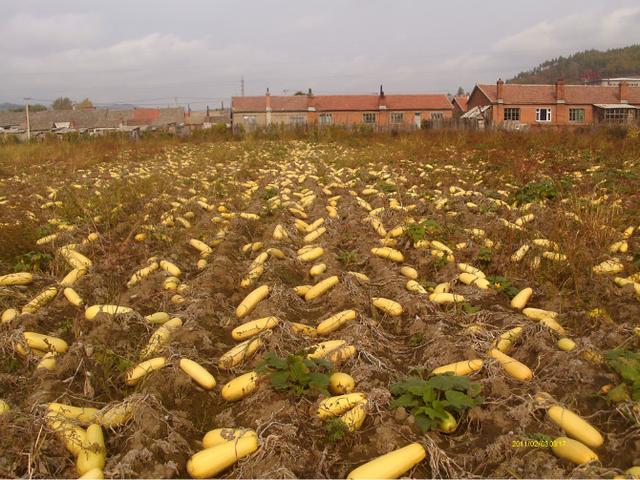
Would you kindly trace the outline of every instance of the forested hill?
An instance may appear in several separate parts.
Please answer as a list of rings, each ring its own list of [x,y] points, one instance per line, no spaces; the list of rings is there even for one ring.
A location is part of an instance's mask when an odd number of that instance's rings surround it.
[[[583,83],[589,80],[601,78],[629,76],[640,76],[640,45],[633,45],[623,48],[611,49],[606,51],[590,50],[579,52],[567,57],[562,56],[546,61],[529,71],[519,73],[514,78],[507,80],[507,83],[534,84],[550,84],[562,78],[568,83]]]

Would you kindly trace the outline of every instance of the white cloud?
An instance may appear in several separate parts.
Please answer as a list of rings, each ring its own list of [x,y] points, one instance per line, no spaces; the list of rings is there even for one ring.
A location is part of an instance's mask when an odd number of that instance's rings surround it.
[[[520,32],[502,39],[494,45],[494,50],[498,53],[515,53],[535,55],[536,57],[571,53],[586,48],[609,48],[625,46],[631,43],[640,41],[640,7],[619,9],[608,12],[594,11],[575,14],[560,18],[542,21]]]
[[[62,14],[45,17],[40,17],[29,14],[20,13],[10,17],[0,24],[0,51],[9,51],[25,53],[43,51],[53,51],[72,47],[79,44],[85,44],[95,41],[101,32],[101,23],[96,15],[82,14]]]
[[[308,15],[306,16],[302,16],[294,19],[292,23],[294,29],[299,30],[313,30],[323,26],[327,20],[325,16],[317,15]]]
[[[603,49],[621,47],[640,42],[640,7],[618,9],[609,12],[591,11],[543,21],[512,35],[499,39],[486,52],[476,53],[471,51],[455,55],[431,66],[432,77],[443,85],[457,83],[467,86],[484,82],[493,82],[499,77],[508,78],[523,70],[528,70],[543,61],[561,55],[566,55],[590,48]]]
[[[41,91],[40,96],[56,96],[64,94],[79,98],[87,96],[98,101],[112,99],[125,100],[155,97],[159,95],[177,96],[196,95],[221,96],[220,81],[226,94],[238,89],[240,75],[244,73],[241,65],[260,65],[264,68],[265,61],[286,61],[286,56],[271,55],[259,48],[249,48],[236,44],[214,49],[206,39],[185,39],[173,34],[152,33],[138,38],[133,38],[102,47],[75,47],[38,55],[21,55],[17,52],[5,55],[4,66],[7,73],[3,81],[3,90],[18,95],[35,95],[34,90]]]
[[[470,88],[475,82],[493,82],[498,77],[507,78],[552,57],[590,48],[609,48],[640,42],[640,6],[607,11],[591,10],[562,17],[553,17],[491,43],[486,37],[482,42],[467,41],[465,36],[475,35],[471,29],[460,32],[460,45],[469,45],[468,50],[455,46],[437,46],[437,54],[427,50],[415,50],[415,36],[409,29],[386,34],[396,39],[388,48],[370,47],[369,37],[353,42],[342,31],[328,36],[334,43],[315,43],[309,31],[331,23],[331,15],[327,13],[297,13],[284,29],[278,29],[278,38],[312,39],[299,44],[268,41],[275,33],[265,32],[265,41],[256,41],[252,36],[211,34],[211,38],[192,32],[180,34],[165,24],[153,25],[159,30],[152,33],[142,25],[128,38],[106,39],[118,35],[118,29],[99,16],[80,14],[60,14],[47,17],[27,14],[17,14],[0,21],[0,58],[3,74],[0,90],[0,101],[21,99],[24,95],[51,98],[61,95],[105,101],[181,96],[224,97],[239,93],[240,76],[245,75],[247,94],[261,94],[267,86],[274,92],[312,87],[317,91],[375,91],[381,82],[387,91],[440,91],[454,88],[459,84]]]

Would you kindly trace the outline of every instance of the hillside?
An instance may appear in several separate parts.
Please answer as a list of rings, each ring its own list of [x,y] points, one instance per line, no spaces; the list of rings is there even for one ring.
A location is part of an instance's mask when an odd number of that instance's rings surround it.
[[[625,76],[635,76],[640,75],[640,44],[626,47],[604,51],[594,50],[588,50],[576,53],[568,57],[560,57],[546,61],[529,71],[519,73],[514,78],[507,80],[507,83],[534,84],[544,84],[553,83],[562,77],[567,83],[582,83],[592,79]]]
[[[24,105],[22,105],[11,103],[6,102],[4,103],[0,103],[0,111],[12,110],[13,109],[20,108],[24,108]]]

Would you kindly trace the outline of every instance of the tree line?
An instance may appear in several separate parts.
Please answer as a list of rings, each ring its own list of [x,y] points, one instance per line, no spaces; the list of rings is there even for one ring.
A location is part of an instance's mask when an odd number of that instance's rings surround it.
[[[511,79],[507,80],[507,83],[531,84],[548,84],[553,83],[559,79],[564,79],[566,83],[584,83],[602,78],[633,76],[640,76],[640,44],[626,47],[601,51],[593,49],[582,51],[566,57],[560,56],[544,62],[529,71],[521,72]]]
[[[30,112],[46,111],[50,109],[55,111],[70,110],[82,110],[95,108],[90,99],[86,98],[79,102],[75,102],[67,97],[59,97],[53,101],[50,108],[43,104],[38,103],[29,105]],[[26,107],[27,106],[17,107],[9,110],[13,112],[24,112]]]

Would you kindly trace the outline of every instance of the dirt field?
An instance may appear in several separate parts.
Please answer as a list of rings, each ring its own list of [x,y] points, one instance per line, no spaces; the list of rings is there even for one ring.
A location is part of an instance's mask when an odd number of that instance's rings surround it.
[[[611,133],[591,137],[587,134],[439,136],[435,134],[333,141],[273,140],[185,143],[163,142],[151,148],[122,145],[85,161],[77,154],[67,159],[54,157],[55,144],[41,145],[23,157],[19,146],[0,146],[0,274],[32,271],[31,284],[0,286],[0,312],[12,309],[0,326],[0,396],[11,408],[0,417],[0,477],[77,478],[76,460],[46,416],[48,402],[103,409],[126,400],[134,405],[130,417],[117,426],[103,426],[106,451],[105,478],[188,478],[187,460],[201,449],[204,433],[218,427],[254,429],[260,448],[217,475],[226,478],[345,478],[356,466],[415,441],[426,449],[426,457],[405,475],[415,477],[611,478],[640,463],[640,173],[640,139]],[[366,398],[364,424],[349,433],[342,423],[318,419],[316,412],[326,390],[304,383],[302,393],[292,393],[292,374],[284,386],[260,365],[266,354],[302,359],[311,345],[338,338],[355,347],[355,354],[330,366],[311,366],[321,384],[331,372],[348,372]],[[441,406],[454,416],[458,425],[451,433],[442,433],[437,415],[424,433],[420,428],[426,413],[395,402],[390,386],[413,376],[427,379],[434,368],[456,362],[481,358],[483,367],[469,375],[470,384],[482,386],[481,398],[469,393],[457,408],[451,394]],[[582,438],[551,421],[546,409],[557,404],[581,416],[603,435],[603,445],[591,448],[600,460],[580,465],[557,456],[547,445],[558,437]],[[183,321],[149,357],[165,357],[165,365],[129,387],[125,381],[160,324],[144,318],[158,311]],[[277,316],[277,326],[259,332],[261,347],[231,368],[219,368],[219,358],[238,343],[231,331],[246,321]],[[489,354],[503,333],[522,326],[502,351],[530,369],[533,378],[520,380]],[[36,332],[64,339],[69,349],[56,355],[49,369],[39,364],[45,351],[27,343],[22,332]],[[227,402],[220,394],[227,381],[259,368],[258,388],[240,400]],[[302,333],[299,324],[313,326],[343,310],[356,310],[356,318],[325,334]],[[195,360],[215,377],[215,388],[201,389],[178,365],[181,358]],[[238,319],[236,310],[248,293],[264,284],[270,292],[248,315]],[[83,302],[74,306],[60,282],[85,257],[85,274],[71,286]],[[526,306],[544,310],[539,319],[511,306],[511,298],[527,286],[534,290]],[[85,308],[95,305],[125,305],[131,312],[86,319]],[[336,275],[339,282],[317,298],[306,299],[302,288]],[[396,317],[371,304],[377,296],[399,303],[403,311]],[[47,287],[56,287],[55,296],[24,313],[22,308]],[[299,259],[305,244],[322,247],[322,254],[311,262]],[[385,245],[403,254],[398,262],[371,252]],[[433,291],[458,294],[453,303],[434,303]],[[130,283],[135,272],[154,263],[148,275]],[[556,343],[565,336],[576,344],[565,352]],[[245,288],[240,284],[252,269],[256,278]],[[529,248],[519,261],[512,257],[524,244]],[[211,253],[189,244],[193,238],[204,243]],[[611,352],[625,352],[622,369]],[[311,266],[325,264],[319,275],[310,276]],[[178,276],[162,261],[169,261],[181,270]],[[411,266],[418,274],[413,283],[406,268]]]

